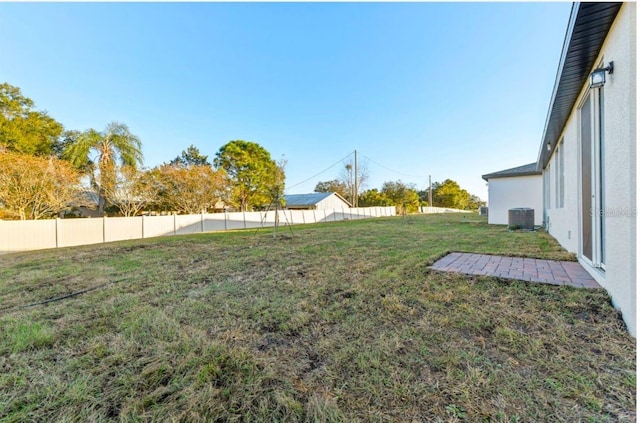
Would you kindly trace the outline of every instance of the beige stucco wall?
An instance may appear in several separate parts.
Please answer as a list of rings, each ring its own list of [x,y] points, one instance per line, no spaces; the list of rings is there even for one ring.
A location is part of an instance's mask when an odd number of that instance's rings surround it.
[[[614,306],[620,310],[631,334],[636,336],[636,263],[637,259],[636,230],[637,221],[636,188],[636,153],[637,146],[636,129],[636,3],[624,3],[610,30],[596,62],[597,67],[602,61],[605,65],[614,60],[614,73],[608,76],[604,89],[604,123],[605,225],[606,235],[605,239],[606,271],[601,272],[582,263],[610,293]],[[549,220],[549,233],[571,252],[579,253],[580,237],[579,229],[580,210],[579,197],[580,165],[578,105],[588,90],[588,84],[586,80],[582,92],[563,131],[565,147],[565,204],[562,209],[554,207],[555,185],[552,171],[551,190],[551,207],[546,210]],[[553,167],[554,156],[549,164]]]
[[[524,176],[497,178],[492,178],[488,180],[488,223],[505,225],[508,224],[508,210],[514,208],[534,208],[534,224],[538,226],[542,224],[543,208],[542,199],[543,191],[541,175],[528,175]]]
[[[550,178],[549,187],[550,193],[549,197],[550,203],[546,209],[548,230],[559,242],[564,248],[577,254],[579,246],[579,219],[580,215],[579,188],[578,182],[580,177],[579,134],[579,123],[575,109],[562,135],[564,139],[564,152],[565,186],[564,207],[558,208],[556,201],[557,177],[555,162],[557,158],[556,152],[552,155],[547,168]]]

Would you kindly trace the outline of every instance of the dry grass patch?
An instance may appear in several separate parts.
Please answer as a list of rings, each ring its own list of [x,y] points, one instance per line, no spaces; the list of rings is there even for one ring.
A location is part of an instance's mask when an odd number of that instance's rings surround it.
[[[413,216],[296,227],[293,238],[280,235],[275,241],[268,230],[154,239],[13,255],[0,257],[0,420],[7,421],[314,421],[633,421],[635,417],[635,342],[627,333],[606,292],[432,272],[427,266],[449,251],[479,252],[556,259],[572,258],[542,232],[508,232],[475,216]],[[102,288],[64,300],[27,308],[20,306],[105,283]]]

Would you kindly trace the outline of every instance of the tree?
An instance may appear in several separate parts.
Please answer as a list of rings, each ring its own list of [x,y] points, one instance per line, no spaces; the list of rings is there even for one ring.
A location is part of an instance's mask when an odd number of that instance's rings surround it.
[[[480,208],[482,206],[486,206],[486,202],[482,200],[477,196],[475,195],[471,195],[470,198],[467,209],[472,210],[476,210]]]
[[[390,200],[391,204],[395,205],[402,213],[411,212],[417,212],[419,205],[419,197],[415,187],[411,184],[406,184],[399,180],[395,182],[385,182],[382,187],[381,193]]]
[[[141,142],[139,138],[131,133],[126,124],[115,122],[110,122],[102,133],[90,128],[78,135],[65,149],[62,155],[78,168],[86,167],[90,169],[89,173],[93,187],[97,190],[99,198],[99,211],[103,213],[106,202],[106,191],[115,189],[117,170],[118,164],[135,167],[142,164],[143,157],[141,149]]]
[[[49,155],[53,153],[57,141],[63,130],[63,126],[45,112],[33,110],[34,102],[29,98],[23,96],[19,88],[3,82],[0,86],[0,150],[14,151],[32,155]]]
[[[125,165],[121,167],[117,173],[115,183],[112,187],[105,187],[104,193],[107,201],[117,207],[123,215],[127,217],[136,215],[146,207],[151,204],[157,201],[161,189],[161,185],[157,183],[148,175],[149,171],[144,171],[132,166]]]
[[[433,201],[435,207],[446,207],[460,209],[467,209],[469,205],[470,195],[467,191],[461,188],[458,183],[450,179],[446,179],[443,183],[435,183],[433,187]]]
[[[164,165],[150,172],[147,176],[147,184],[159,187],[159,206],[164,209],[176,211],[187,214],[194,214],[212,209],[219,200],[224,199],[226,195],[227,179],[223,169],[215,170],[210,165],[193,165],[188,167]]]
[[[388,206],[393,204],[392,201],[377,189],[370,189],[360,194],[359,199],[359,205],[363,207],[384,206]]]
[[[286,202],[284,198],[285,180],[285,168],[288,162],[283,155],[281,159],[276,164],[277,167],[274,179],[272,184],[268,191],[269,201],[269,205],[273,204],[284,207]]]
[[[339,179],[334,179],[334,180],[322,182],[318,182],[314,188],[314,192],[324,192],[328,193],[333,192],[337,193],[346,199],[348,196],[349,191],[345,183],[338,180]]]
[[[243,211],[270,204],[273,200],[274,192],[284,189],[284,171],[271,157],[270,153],[257,143],[241,140],[229,141],[219,149],[214,160],[214,166],[219,169],[223,169],[226,173],[231,187],[231,193],[230,200],[233,205]]]
[[[197,166],[209,165],[208,156],[201,154],[198,148],[191,144],[186,150],[183,150],[181,154],[174,159],[168,164],[187,167],[196,165]]]
[[[420,199],[420,204],[425,206],[429,205],[429,190],[427,189],[423,190],[418,191],[419,201]]]
[[[14,152],[2,152],[0,156],[0,207],[4,208],[9,215],[15,216],[22,220],[29,219],[39,219],[52,217],[69,208],[78,192],[79,174],[69,163],[52,157],[40,157]]]
[[[351,204],[356,205],[355,199],[358,195],[362,188],[365,188],[369,175],[368,169],[365,163],[358,163],[357,172],[357,176],[355,173],[355,165],[354,161],[350,159],[351,160],[346,161],[338,179],[346,188],[344,198],[348,200]],[[356,185],[356,175],[357,177],[357,188]]]

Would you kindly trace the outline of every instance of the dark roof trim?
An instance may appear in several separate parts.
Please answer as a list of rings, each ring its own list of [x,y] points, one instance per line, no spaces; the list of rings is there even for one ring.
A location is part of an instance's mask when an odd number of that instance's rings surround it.
[[[537,162],[528,164],[488,174],[482,175],[482,177],[485,181],[496,178],[514,177],[535,175],[539,175],[543,172],[537,169]]]
[[[544,169],[548,162],[584,85],[587,80],[601,49],[610,28],[617,15],[622,3],[581,2],[573,4],[568,24],[546,120],[538,156],[537,166],[538,170]]]

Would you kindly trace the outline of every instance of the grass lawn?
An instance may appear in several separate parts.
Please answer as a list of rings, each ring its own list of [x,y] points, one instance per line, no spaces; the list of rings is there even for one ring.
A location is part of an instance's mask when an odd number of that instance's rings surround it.
[[[635,420],[636,347],[606,292],[441,273],[427,267],[448,251],[479,252],[556,259],[572,259],[553,239],[543,232],[509,232],[471,214],[384,218],[293,227],[293,235],[283,227],[274,241],[271,231],[248,231],[161,238],[0,256],[0,421],[343,421],[381,421],[614,422]],[[101,285],[98,289],[60,301],[28,307],[22,306]]]

